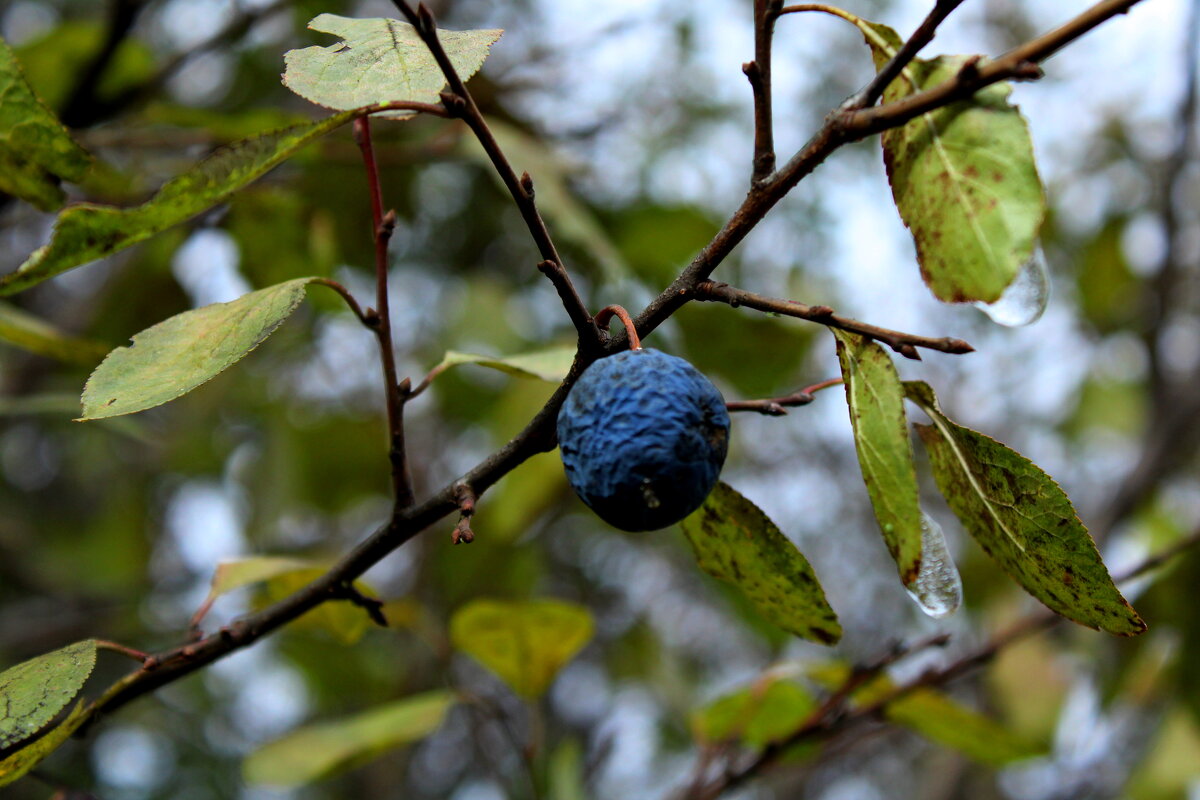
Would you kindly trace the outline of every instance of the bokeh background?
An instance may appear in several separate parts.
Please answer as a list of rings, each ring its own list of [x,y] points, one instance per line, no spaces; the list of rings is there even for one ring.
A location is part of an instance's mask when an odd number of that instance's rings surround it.
[[[120,711],[8,791],[13,798],[46,798],[67,787],[107,799],[524,798],[519,759],[497,722],[458,707],[433,737],[331,781],[287,793],[243,785],[241,758],[296,726],[448,684],[494,699],[521,736],[537,725],[547,756],[598,798],[664,797],[689,776],[696,752],[688,715],[779,661],[870,660],[899,642],[946,630],[952,642],[909,669],[956,658],[1033,606],[967,537],[929,484],[926,511],[942,524],[964,580],[965,607],[944,621],[927,618],[899,585],[870,512],[838,389],[781,419],[738,414],[724,479],[764,508],[813,563],[847,632],[835,652],[787,638],[696,568],[678,532],[626,536],[604,526],[569,492],[556,453],[534,458],[481,499],[472,546],[450,546],[451,520],[419,537],[367,574],[396,623],[349,642],[314,624],[286,631]],[[1064,485],[1116,573],[1200,526],[1200,164],[1195,126],[1196,2],[1147,0],[1046,63],[1046,79],[1013,91],[1028,119],[1051,208],[1042,243],[1052,291],[1044,316],[1028,327],[1001,327],[975,307],[939,305],[921,283],[911,242],[892,205],[877,139],[844,148],[793,191],[714,276],[756,292],[824,304],[881,326],[968,339],[979,352],[900,363],[901,376],[930,381],[951,416],[1025,453]],[[163,408],[108,423],[74,424],[77,397],[96,355],[60,362],[0,344],[0,660],[5,665],[92,635],[151,650],[178,644],[219,560],[260,553],[333,557],[373,530],[389,511],[375,342],[334,299],[317,294],[254,356],[197,392]],[[507,29],[472,88],[517,167],[533,173],[543,211],[588,304],[639,307],[671,279],[739,203],[749,180],[751,96],[739,66],[753,55],[750,0],[442,0],[431,4],[445,27]],[[883,725],[736,796],[833,800],[912,798],[1200,798],[1200,560],[1194,557],[1128,591],[1152,631],[1126,642],[1067,625],[1015,647],[952,692],[1047,748],[1045,758],[996,772]],[[129,205],[221,144],[321,112],[280,86],[284,50],[331,40],[304,29],[318,12],[395,17],[388,2],[175,0],[14,0],[0,5],[0,27],[39,93],[114,170],[74,196]],[[14,299],[24,309],[109,348],[167,316],[300,275],[331,275],[368,298],[372,264],[368,197],[357,151],[346,128],[319,142],[219,208],[107,261],[71,272]],[[392,309],[401,373],[418,379],[450,349],[503,356],[572,342],[572,331],[515,209],[459,125],[438,120],[374,124],[387,204],[400,215],[391,249]],[[732,398],[772,397],[839,374],[832,339],[823,328],[717,305],[692,305],[655,332],[647,344],[689,358]],[[533,712],[475,663],[446,649],[446,620],[471,598],[547,596],[585,603],[597,618],[597,635]],[[410,457],[419,494],[449,482],[518,431],[554,388],[466,365],[447,372],[409,410]],[[791,15],[778,24],[775,67],[777,144],[782,158],[801,145],[827,112],[871,77],[870,55],[852,26],[822,15]],[[967,0],[927,52],[999,53],[1087,8],[1084,1]],[[11,200],[0,207],[0,271],[11,271],[48,238],[53,217]],[[846,9],[909,33],[929,8],[916,0],[846,0]],[[249,591],[220,599],[206,624],[212,628],[262,600]],[[105,655],[99,681],[128,668]]]

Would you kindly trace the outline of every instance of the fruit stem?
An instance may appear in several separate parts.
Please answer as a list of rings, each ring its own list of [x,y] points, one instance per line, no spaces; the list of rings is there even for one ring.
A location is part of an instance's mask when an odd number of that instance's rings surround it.
[[[621,305],[611,305],[602,309],[595,315],[594,320],[597,326],[602,330],[606,329],[613,315],[618,317],[623,323],[627,333],[631,350],[642,350],[640,339],[633,321],[628,312]]]

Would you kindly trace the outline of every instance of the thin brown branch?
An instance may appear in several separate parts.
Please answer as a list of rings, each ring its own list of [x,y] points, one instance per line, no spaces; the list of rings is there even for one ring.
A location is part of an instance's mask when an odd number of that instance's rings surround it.
[[[569,316],[578,333],[581,348],[595,356],[602,348],[602,338],[574,288],[566,271],[564,263],[537,208],[533,181],[527,171],[518,176],[493,134],[470,92],[452,64],[439,39],[434,14],[423,4],[419,4],[415,12],[405,0],[392,0],[396,6],[415,29],[434,57],[447,81],[448,91],[442,95],[443,103],[448,113],[463,120],[475,135],[515,202],[544,262],[549,261],[559,267],[554,273],[538,267],[554,281]],[[570,286],[570,291],[563,291],[559,284]]]
[[[917,348],[930,349],[952,354],[963,354],[975,351],[973,347],[962,339],[925,337],[884,328],[837,315],[832,308],[825,306],[811,306],[794,301],[765,297],[718,282],[704,281],[695,288],[693,296],[695,300],[723,302],[735,307],[743,306],[761,311],[799,318],[827,326],[860,334],[885,344],[901,355],[914,360],[920,360]]]
[[[361,149],[366,170],[371,204],[375,250],[376,302],[373,325],[378,341],[384,377],[391,471],[394,501],[400,507],[411,506],[414,498],[407,462],[403,421],[404,395],[398,382],[391,327],[388,292],[388,246],[395,224],[395,214],[391,211],[384,214],[378,168],[375,161],[368,117],[362,116],[354,121],[355,140]]]
[[[823,389],[843,383],[843,378],[834,378],[806,387],[786,396],[768,399],[726,402],[726,407],[729,412],[741,412],[748,411],[770,416],[782,416],[787,414],[787,408],[807,405],[815,400],[814,393]]]
[[[149,654],[115,642],[107,640],[98,639],[94,641],[98,648],[106,650],[120,654],[144,664],[150,658]]]
[[[313,278],[312,283],[330,288],[338,294],[364,326],[374,330],[375,326],[374,318],[365,314],[360,305],[347,288],[339,282],[328,278]]]

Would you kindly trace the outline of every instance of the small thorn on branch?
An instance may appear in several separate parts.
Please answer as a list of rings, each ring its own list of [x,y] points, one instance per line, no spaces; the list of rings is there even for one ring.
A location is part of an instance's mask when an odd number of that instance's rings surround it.
[[[1044,72],[1040,66],[1036,63],[1031,61],[1022,61],[1013,68],[1012,79],[1026,81],[1038,80],[1044,77]]]
[[[384,604],[381,600],[367,596],[357,589],[351,581],[335,584],[331,591],[335,597],[346,600],[363,609],[374,623],[381,627],[388,627],[388,623],[382,609]]]
[[[439,94],[440,99],[448,114],[453,117],[460,117],[464,115],[467,107],[465,99],[456,93],[449,91],[444,91]]]
[[[455,499],[459,507],[460,517],[452,534],[452,541],[453,545],[468,544],[474,541],[475,535],[470,526],[470,519],[475,513],[476,495],[470,485],[464,482],[460,482],[455,487]]]
[[[393,209],[389,209],[383,217],[376,231],[376,236],[385,240],[391,237],[397,224],[397,214]]]
[[[966,82],[973,82],[977,80],[979,76],[979,67],[982,56],[974,55],[967,58],[960,68],[957,77],[959,81]]]

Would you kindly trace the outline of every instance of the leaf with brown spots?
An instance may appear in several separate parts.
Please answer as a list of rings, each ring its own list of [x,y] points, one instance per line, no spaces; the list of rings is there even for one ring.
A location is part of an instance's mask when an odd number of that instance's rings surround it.
[[[833,329],[841,368],[860,467],[881,532],[905,585],[910,586],[918,579],[922,557],[922,514],[918,498],[918,485],[904,407],[904,392],[892,359],[880,345],[859,335]]]
[[[142,411],[175,399],[205,383],[250,353],[293,313],[304,298],[307,285],[317,279],[299,278],[247,294],[231,302],[212,304],[174,316],[133,336],[131,345],[113,350],[89,377],[81,399],[83,408],[81,420],[94,420]]]
[[[692,546],[699,566],[711,575],[738,588],[767,620],[790,633],[826,644],[837,643],[843,632],[808,561],[762,510],[725,483],[719,482],[701,508],[679,523]]]
[[[882,134],[884,158],[897,209],[913,237],[922,274],[934,295],[944,302],[995,302],[1034,254],[1037,238],[1046,213],[1045,197],[1037,171],[1028,127],[1017,107],[1008,103],[1011,86],[999,82],[976,93],[972,98],[920,116]],[[953,79],[969,60],[967,56],[943,56],[930,60],[915,59],[885,91],[884,102],[893,102]],[[891,28],[860,20],[857,24],[872,51],[877,69],[901,47],[901,39]]]
[[[941,411],[931,388],[923,382],[905,382],[906,395],[929,415],[934,424],[916,426],[929,453],[937,485],[956,515],[984,550],[1032,595],[1058,614],[1086,626],[1124,636],[1138,635],[1147,627],[1119,592],[1102,561],[1096,547],[1065,493],[1050,476],[1020,454],[984,435],[951,422]]]

